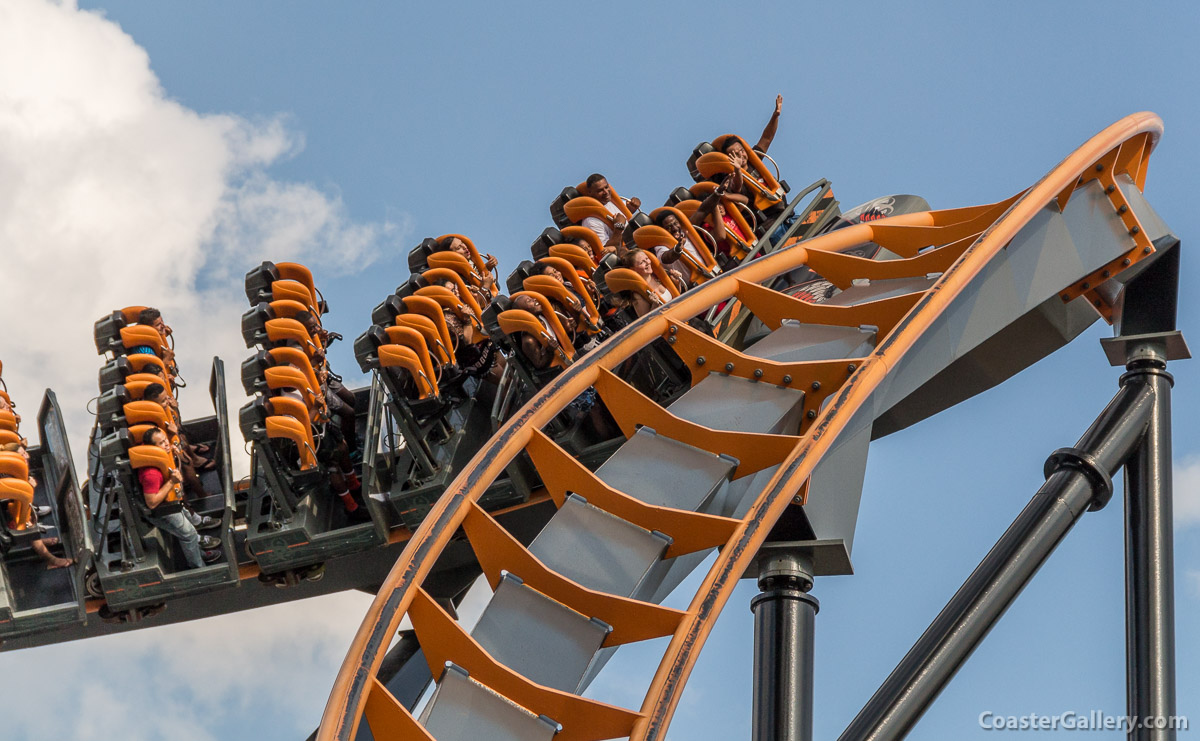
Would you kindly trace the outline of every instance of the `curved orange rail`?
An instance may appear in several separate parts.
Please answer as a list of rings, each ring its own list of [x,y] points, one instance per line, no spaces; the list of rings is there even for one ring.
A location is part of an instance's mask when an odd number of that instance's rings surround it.
[[[809,253],[839,251],[868,241],[895,242],[898,227],[936,227],[988,219],[989,225],[905,316],[849,378],[784,461],[718,555],[668,647],[651,684],[630,738],[637,741],[663,738],[683,688],[718,614],[781,514],[850,419],[900,359],[981,270],[1043,207],[1057,199],[1062,206],[1086,171],[1108,156],[1143,188],[1148,157],[1162,132],[1162,121],[1152,113],[1138,113],[1118,121],[1089,140],[1015,200],[989,206],[911,214],[845,228],[755,260],[702,285],[669,304],[646,315],[565,370],[510,419],[458,475],[421,524],[384,582],[355,636],[336,679],[317,734],[318,741],[352,740],[379,665],[419,586],[485,489],[526,446],[535,430],[540,429],[597,380],[602,369],[609,370],[668,331],[671,320],[682,321],[738,294],[742,283],[760,283],[807,263]],[[1120,156],[1127,141],[1138,156]]]

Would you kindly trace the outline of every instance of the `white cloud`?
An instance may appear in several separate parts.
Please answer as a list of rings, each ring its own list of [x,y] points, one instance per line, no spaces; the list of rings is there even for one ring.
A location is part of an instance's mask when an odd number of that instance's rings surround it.
[[[0,313],[0,355],[8,388],[26,416],[22,432],[35,437],[33,418],[44,387],[54,387],[62,404],[80,469],[101,360],[94,351],[92,323],[113,310],[131,304],[157,305],[177,331],[179,364],[190,385],[180,396],[186,418],[212,414],[207,397],[208,367],[214,354],[225,358],[232,413],[243,403],[237,367],[247,353],[240,336],[238,316],[246,309],[242,275],[264,259],[305,262],[318,274],[362,270],[386,242],[402,239],[403,222],[355,223],[336,191],[272,178],[270,165],[299,154],[304,141],[284,116],[252,121],[235,115],[198,113],[171,99],[153,72],[146,51],[103,14],[80,11],[71,0],[1,0],[0,5]],[[307,602],[5,655],[5,738],[107,739],[118,728],[123,738],[213,741],[215,725],[230,722],[233,714],[277,718],[284,737],[302,737],[315,727],[336,669],[370,598],[351,592]],[[232,448],[242,449],[235,421]]]
[[[5,683],[6,739],[72,738],[87,741],[111,738],[114,728],[120,728],[122,737],[137,741],[169,738],[187,741],[216,741],[215,727],[243,717],[276,719],[280,738],[303,738],[317,726],[333,678],[371,597],[349,592],[198,621],[170,625],[79,642],[4,654],[7,677],[43,678],[38,681]],[[147,703],[153,703],[154,712],[147,712]]]
[[[1184,528],[1200,524],[1200,455],[1195,455],[1175,462],[1173,472],[1174,510],[1175,525],[1179,528]]]
[[[5,328],[0,354],[8,387],[30,419],[44,387],[54,387],[65,411],[75,453],[81,456],[91,419],[84,406],[96,393],[96,371],[100,366],[91,335],[92,322],[115,309],[132,304],[156,305],[176,331],[180,368],[191,386],[179,395],[186,418],[211,414],[207,393],[208,369],[214,354],[225,358],[233,414],[243,401],[236,369],[247,352],[240,338],[238,318],[247,307],[241,285],[244,272],[265,259],[305,262],[319,275],[363,269],[378,253],[381,242],[400,237],[401,227],[391,222],[359,223],[351,221],[339,196],[308,184],[272,179],[268,166],[303,149],[303,140],[282,117],[251,121],[235,115],[200,114],[170,99],[153,72],[146,51],[103,15],[44,0],[6,0],[0,7],[0,264],[5,286],[0,302]]]

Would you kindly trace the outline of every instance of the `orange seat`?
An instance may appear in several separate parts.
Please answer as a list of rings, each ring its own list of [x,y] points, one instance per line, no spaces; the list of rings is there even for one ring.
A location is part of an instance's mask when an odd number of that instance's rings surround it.
[[[318,339],[310,335],[299,321],[289,318],[268,319],[264,324],[269,341],[273,343],[282,342],[292,342],[298,344],[309,357],[323,349]]]
[[[614,215],[597,199],[586,196],[579,196],[568,201],[564,206],[564,214],[575,224],[581,224],[585,218],[592,217],[600,219],[613,228]]]
[[[577,270],[573,270],[574,265],[565,259],[552,254],[549,256],[538,260],[539,263],[549,265],[558,270],[564,277],[564,282],[569,283],[583,304],[586,311],[596,322],[600,322],[600,314],[592,298],[595,285],[590,278],[582,276]],[[571,245],[561,245],[567,248]]]
[[[524,296],[531,298],[538,303],[542,311],[541,317],[549,326],[549,332],[554,336],[562,350],[566,363],[574,361],[574,349],[571,336],[564,328],[555,312],[553,304],[547,297],[539,293],[531,291],[520,291],[512,294],[511,298],[515,300],[519,297]]]
[[[447,364],[456,362],[452,347],[445,346],[441,335],[433,321],[423,315],[408,313],[398,315],[395,320],[395,326],[412,328],[421,333],[432,353],[438,360],[439,364]]]
[[[602,260],[605,254],[605,249],[603,244],[596,233],[587,227],[579,225],[571,225],[563,228],[560,233],[568,240],[582,240],[588,243],[590,249],[593,262],[597,264]]]
[[[522,284],[525,291],[541,294],[562,307],[575,318],[588,334],[596,334],[599,330],[598,317],[592,316],[585,307],[580,298],[566,288],[562,282],[548,275],[536,275],[525,278]]]
[[[432,286],[439,286],[445,282],[450,282],[456,285],[458,292],[458,298],[465,304],[478,316],[482,316],[482,309],[460,274],[453,270],[445,268],[429,268],[419,275]]]
[[[7,430],[0,430],[0,445],[3,445],[11,443],[21,443],[22,439],[19,433]]]
[[[7,430],[16,433],[18,430],[18,422],[15,414],[6,410],[0,410],[0,430]]]
[[[136,347],[147,346],[153,349],[156,356],[161,357],[163,353],[163,345],[159,333],[151,327],[144,325],[132,325],[120,329],[119,334],[126,352]]]
[[[319,317],[320,313],[316,302],[313,298],[314,294],[303,284],[293,280],[281,280],[274,281],[271,285],[272,295],[272,302],[283,300],[291,300],[303,304],[315,316]]]
[[[285,318],[294,319],[296,315],[303,312],[310,311],[309,307],[307,303],[291,299],[280,299],[272,301],[268,304],[275,318]]]
[[[470,261],[473,268],[473,272],[478,280],[490,273],[485,256],[479,251],[473,241],[469,238],[461,234],[452,233],[450,234],[444,234],[436,238],[439,243],[449,238],[457,238],[465,243],[471,256]],[[428,267],[437,267],[430,262]]]
[[[428,256],[427,261],[428,268],[439,269],[448,269],[454,271],[468,284],[492,296],[496,295],[495,284],[490,291],[485,291],[482,275],[472,264],[468,259],[455,252],[444,251],[434,253]]]
[[[426,374],[435,388],[438,374],[428,347],[424,334],[413,327],[405,326],[392,326],[384,328],[389,345],[396,345],[408,348],[413,351],[421,362],[422,371]]]
[[[127,424],[141,424],[148,423],[154,425],[164,430],[172,418],[166,409],[157,403],[145,400],[135,400],[123,405],[123,411]]]
[[[610,182],[609,189],[611,195],[612,201],[626,219],[632,218],[632,213],[629,209],[624,198],[621,197]],[[581,194],[589,192],[586,181],[576,185],[576,191]]]
[[[126,358],[129,363],[133,373],[143,373],[146,367],[152,365],[159,369],[162,378],[170,379],[171,375],[165,363],[157,356],[141,353],[136,354],[126,355]]]
[[[569,263],[576,270],[584,270],[590,274],[596,269],[597,265],[590,252],[574,244],[556,244],[550,246],[548,250],[550,256],[562,259]]]
[[[130,467],[135,471],[144,468],[155,468],[161,472],[165,480],[169,479],[172,471],[178,467],[174,456],[154,445],[136,445],[129,449]],[[165,505],[171,505],[182,504],[183,496],[181,484],[177,483],[172,486],[164,500],[155,508],[155,512]]]
[[[652,306],[658,306],[664,303],[643,278],[633,270],[625,268],[616,268],[605,274],[605,280],[611,292],[618,293],[629,291],[642,296],[647,299]],[[675,295],[673,284],[667,283],[667,288]]]
[[[16,531],[23,531],[31,527],[32,507],[35,491],[27,479],[13,478],[0,478],[0,501],[7,501],[8,527]]]
[[[133,325],[138,324],[138,318],[141,312],[147,308],[146,306],[129,306],[121,309],[120,312],[128,325]]]
[[[696,160],[696,167],[703,177],[710,178],[716,174],[733,172],[733,164],[727,155],[720,150],[727,140],[731,138],[739,140],[747,154],[747,165],[744,169],[745,183],[754,193],[754,201],[756,209],[763,210],[781,202],[785,194],[779,182],[765,165],[762,159],[742,137],[732,134],[716,137],[712,142],[715,151],[704,154]]]
[[[272,359],[278,364],[294,367],[303,373],[308,385],[314,392],[320,389],[321,387],[309,358],[304,352],[294,347],[271,348],[268,352]]]
[[[696,284],[712,279],[720,271],[714,255],[707,242],[690,220],[691,213],[675,207],[662,207],[651,212],[651,218],[656,221],[665,214],[673,214],[682,226],[687,237],[700,256],[699,260],[684,249],[680,257],[691,272],[691,283]],[[674,247],[677,242],[672,234],[662,226],[648,225],[635,230],[633,237],[639,247],[653,251],[654,246],[663,246]],[[670,238],[669,242],[665,240],[663,234]]]
[[[0,500],[8,500],[9,527],[14,530],[23,531],[31,524],[34,489],[29,480],[28,465],[22,456],[15,452],[0,452]]]
[[[303,264],[288,262],[274,263],[281,279],[299,283],[307,289],[310,297],[309,303],[314,307],[319,307],[321,297],[315,286],[311,271]],[[319,317],[319,311],[315,314]]]
[[[738,260],[744,259],[755,243],[755,225],[753,212],[744,204],[733,203],[724,198],[723,203],[726,213],[734,222],[745,238],[739,238],[736,234],[730,233],[729,237],[735,243],[730,250],[731,254]],[[698,199],[706,198],[717,187],[715,183],[707,182],[702,182],[694,185],[689,189]],[[678,203],[676,208],[690,217],[700,205],[700,200],[688,200]],[[701,233],[710,237],[715,245],[715,238],[707,231],[700,229]]]
[[[482,322],[474,311],[450,290],[441,286],[425,286],[416,290],[414,295],[431,299],[437,302],[440,307],[453,313],[464,324],[464,337],[467,342],[476,343],[486,340],[487,338]]]
[[[384,368],[397,367],[407,371],[413,380],[417,390],[418,399],[424,399],[440,394],[436,379],[429,375],[427,363],[428,357],[422,358],[410,347],[398,344],[380,346],[378,350],[380,366]]]
[[[269,416],[265,421],[266,434],[269,439],[287,439],[295,443],[298,451],[300,467],[302,471],[313,470],[317,465],[316,453],[310,428],[291,416]]]
[[[515,309],[511,309],[498,314],[497,320],[501,330],[506,334],[514,334],[523,333],[531,337],[543,347],[552,345],[551,339],[555,339],[537,317],[527,311]],[[552,365],[564,368],[572,362],[574,355],[573,348],[558,341]]]
[[[311,429],[311,418],[307,406],[302,402],[293,398],[284,396],[276,396],[264,400],[269,414],[273,416],[282,416],[294,418],[305,427]]]
[[[325,403],[323,395],[309,384],[308,379],[301,370],[292,366],[279,366],[265,369],[265,379],[269,389],[276,390],[294,389],[299,392],[315,420],[319,422],[324,421]]]

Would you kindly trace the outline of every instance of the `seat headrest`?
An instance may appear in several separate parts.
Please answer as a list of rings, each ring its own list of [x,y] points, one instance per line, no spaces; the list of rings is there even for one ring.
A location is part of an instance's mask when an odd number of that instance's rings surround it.
[[[532,275],[534,267],[534,263],[528,260],[524,260],[510,273],[506,280],[506,287],[510,294],[515,293],[522,290],[524,280]]]
[[[704,178],[711,178],[718,175],[728,174],[734,172],[735,167],[732,161],[724,152],[714,151],[703,155],[696,160],[695,164],[697,169]]]
[[[252,269],[246,273],[244,283],[246,297],[251,306],[271,300],[271,285],[280,278],[280,272],[274,263],[265,260],[261,265]]]
[[[659,247],[674,248],[679,241],[668,231],[662,227],[651,224],[637,229],[634,233],[634,240],[638,248],[652,252],[654,248]]]
[[[120,355],[123,351],[123,346],[120,337],[120,330],[129,324],[120,310],[114,312],[98,320],[94,324],[93,337],[98,354],[102,355],[109,352]]]
[[[563,242],[562,232],[558,228],[552,227],[546,227],[532,243],[530,247],[530,251],[535,260],[548,255],[550,247]],[[570,226],[569,220],[562,226]]]
[[[570,186],[564,188],[556,198],[550,204],[549,209],[553,222],[560,228],[570,225],[572,221],[565,212],[565,205],[570,201],[580,196],[581,194],[578,188]]]
[[[703,155],[714,151],[713,145],[708,142],[700,142],[693,150],[687,161],[687,168],[694,181],[701,181],[705,176],[701,174],[696,164],[698,159]]]
[[[567,202],[564,206],[564,212],[573,224],[578,224],[588,217],[594,217],[610,223],[613,216],[599,200],[586,196],[579,196]]]
[[[569,226],[562,229],[561,233],[565,241],[570,241],[583,240],[590,246],[592,254],[594,260],[599,261],[604,253],[604,246],[597,234],[589,228],[581,226]]]

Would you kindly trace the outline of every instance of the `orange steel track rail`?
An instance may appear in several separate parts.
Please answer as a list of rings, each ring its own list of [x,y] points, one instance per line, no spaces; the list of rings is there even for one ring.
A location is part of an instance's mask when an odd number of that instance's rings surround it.
[[[633,741],[662,739],[705,640],[742,574],[748,569],[772,527],[802,488],[839,433],[901,358],[981,270],[1043,208],[1056,201],[1061,208],[1082,181],[1125,173],[1143,190],[1148,158],[1162,132],[1162,121],[1152,113],[1137,113],[1112,124],[1071,154],[1032,187],[1012,199],[993,205],[904,215],[842,229],[757,259],[702,285],[641,318],[566,369],[505,424],[450,485],[415,533],[383,584],[356,635],[334,683],[316,738],[320,741],[351,741],[378,680],[374,678],[386,651],[404,616],[419,598],[419,588],[438,556],[463,525],[479,496],[540,429],[592,384],[610,385],[602,376],[652,341],[669,334],[671,326],[732,297],[751,305],[750,294],[767,290],[756,285],[809,262],[809,256],[839,251],[867,242],[875,242],[905,257],[915,257],[921,247],[972,237],[969,245],[882,339],[873,353],[857,364],[810,426],[802,434],[720,552],[674,633],[629,733]],[[408,713],[399,706],[395,728],[419,732]],[[1138,254],[1136,220],[1128,225]],[[1077,286],[1065,286],[1060,292],[1066,301]]]

